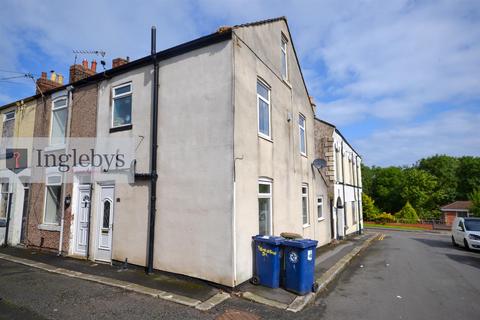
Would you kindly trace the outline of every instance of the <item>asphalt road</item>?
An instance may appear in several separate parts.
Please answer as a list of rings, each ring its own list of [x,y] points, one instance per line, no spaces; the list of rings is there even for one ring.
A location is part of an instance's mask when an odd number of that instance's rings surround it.
[[[0,319],[193,319],[214,319],[228,310],[240,310],[263,319],[383,319],[478,319],[480,314],[480,254],[452,247],[448,236],[422,233],[385,231],[385,240],[375,242],[368,250],[354,260],[330,289],[319,297],[314,305],[297,314],[270,308],[234,297],[209,312],[204,312],[165,301],[90,282],[54,274],[0,260]]]
[[[338,280],[335,288],[325,297],[317,299],[315,308],[323,319],[441,319],[480,319],[480,253],[467,251],[451,246],[450,236],[422,233],[386,231],[384,240],[378,241],[362,256],[354,261]]]

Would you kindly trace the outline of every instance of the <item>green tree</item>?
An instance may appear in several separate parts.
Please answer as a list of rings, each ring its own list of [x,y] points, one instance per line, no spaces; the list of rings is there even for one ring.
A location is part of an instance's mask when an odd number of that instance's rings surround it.
[[[369,196],[365,193],[362,193],[362,207],[363,211],[364,219],[368,221],[372,221],[376,215],[380,212],[376,206],[375,205],[375,201]]]
[[[417,223],[419,219],[419,218],[415,210],[410,203],[410,202],[407,201],[403,208],[398,212],[395,214],[395,218],[401,222],[408,223]]]
[[[381,211],[390,212],[396,212],[402,208],[404,201],[399,191],[401,190],[404,184],[404,178],[403,169],[399,167],[388,167],[376,170],[372,184],[372,191],[371,195],[377,205]]]
[[[477,188],[469,194],[469,199],[472,203],[470,210],[476,217],[480,217],[480,188]]]
[[[436,155],[431,157],[422,159],[417,163],[417,168],[425,171],[436,177],[438,182],[438,192],[437,196],[443,196],[440,198],[436,199],[438,207],[454,201],[457,197],[458,180],[457,173],[459,166],[459,159],[451,156],[443,155]]]
[[[480,184],[480,157],[465,156],[459,159],[459,166],[457,171],[457,175],[459,180],[457,192],[457,200],[463,200],[467,199],[469,194],[475,190]]]
[[[437,191],[437,178],[429,173],[425,171],[414,168],[405,169],[404,184],[401,190],[401,196],[404,202],[409,202],[417,212],[420,217],[424,219],[432,218],[432,210],[437,209],[436,199],[443,196]]]

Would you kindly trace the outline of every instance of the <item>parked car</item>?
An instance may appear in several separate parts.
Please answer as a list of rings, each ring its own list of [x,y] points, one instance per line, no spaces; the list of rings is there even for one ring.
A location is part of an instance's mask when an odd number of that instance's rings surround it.
[[[480,218],[472,218],[456,217],[452,225],[452,243],[456,246],[461,245],[468,249],[473,249],[480,250]]]

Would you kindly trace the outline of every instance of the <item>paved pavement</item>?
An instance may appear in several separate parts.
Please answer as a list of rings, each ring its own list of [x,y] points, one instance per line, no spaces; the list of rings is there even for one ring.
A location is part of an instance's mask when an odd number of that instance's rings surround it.
[[[228,311],[237,310],[265,319],[353,319],[477,319],[480,312],[478,300],[480,296],[480,253],[475,253],[452,247],[448,236],[422,233],[387,231],[384,240],[376,242],[352,262],[328,291],[318,297],[315,303],[303,311],[296,314],[258,304],[234,297],[212,309],[205,312],[170,302],[100,284],[55,274],[5,261],[0,259],[0,319],[40,319],[44,318],[61,319],[92,319],[96,318],[113,319],[214,319]]]

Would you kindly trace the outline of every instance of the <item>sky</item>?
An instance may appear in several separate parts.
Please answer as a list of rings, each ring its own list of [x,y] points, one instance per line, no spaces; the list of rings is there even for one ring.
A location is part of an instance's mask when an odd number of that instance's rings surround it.
[[[43,1],[3,0],[0,12],[0,106],[34,94],[34,82],[15,72],[31,73],[37,77],[44,71],[54,70],[68,77],[68,68],[74,61],[73,50],[105,50],[108,69],[113,58],[128,56],[134,60],[149,54],[151,25],[157,26],[157,49],[162,50],[216,31],[218,27],[239,24],[286,15],[309,92],[316,100],[318,117],[334,124],[361,155],[367,165],[387,166],[394,165],[411,165],[421,158],[436,154],[480,156],[480,0],[423,0],[290,1],[194,0],[138,1],[59,1],[55,0]],[[90,55],[81,58],[101,60],[103,58]]]

